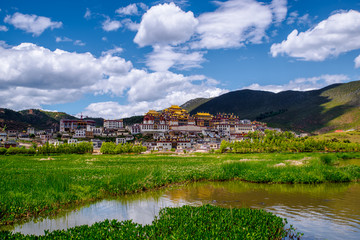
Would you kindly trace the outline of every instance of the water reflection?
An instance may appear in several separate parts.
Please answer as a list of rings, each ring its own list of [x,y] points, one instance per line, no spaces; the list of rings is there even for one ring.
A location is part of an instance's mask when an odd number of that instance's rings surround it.
[[[131,220],[143,224],[150,224],[161,208],[169,206],[198,205],[209,203],[224,207],[247,207],[263,209],[285,218],[300,231],[305,233],[304,239],[358,239],[360,234],[360,208],[359,204],[360,188],[360,183],[340,184],[301,185],[269,184],[256,184],[240,182],[208,182],[206,183],[195,183],[188,186],[175,189],[133,195],[119,199],[107,199],[68,213],[54,219],[49,218],[39,222],[31,222],[15,227],[15,231],[27,234],[43,234],[44,229],[62,229],[85,224],[91,224],[106,219]]]

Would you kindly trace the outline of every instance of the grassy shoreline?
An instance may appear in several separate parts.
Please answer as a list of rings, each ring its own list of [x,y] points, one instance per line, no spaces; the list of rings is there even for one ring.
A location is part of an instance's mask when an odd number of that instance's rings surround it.
[[[322,163],[323,156],[329,156],[337,161],[343,160],[333,153],[322,154],[318,153],[274,154],[198,154],[174,156],[170,155],[86,155],[63,155],[47,157],[41,156],[0,156],[0,192],[0,225],[6,225],[25,220],[35,216],[46,216],[58,213],[68,206],[76,204],[82,204],[104,198],[110,195],[115,196],[162,188],[181,183],[208,180],[213,181],[238,180],[262,183],[312,183],[360,181],[360,166],[341,166]],[[360,158],[360,153],[352,153],[351,157]]]

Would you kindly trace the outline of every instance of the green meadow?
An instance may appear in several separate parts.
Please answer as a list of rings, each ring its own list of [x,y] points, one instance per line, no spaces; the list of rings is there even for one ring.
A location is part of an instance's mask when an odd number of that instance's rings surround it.
[[[266,183],[307,183],[339,182],[360,181],[360,166],[346,163],[347,159],[355,159],[360,158],[360,153],[264,153],[262,154],[189,154],[181,155],[163,154],[119,155],[78,155],[26,156],[19,155],[7,156],[0,156],[0,225],[6,225],[25,220],[35,216],[46,216],[55,214],[70,206],[79,205],[107,197],[128,194],[160,188],[175,184],[208,180],[212,181],[237,180]]]

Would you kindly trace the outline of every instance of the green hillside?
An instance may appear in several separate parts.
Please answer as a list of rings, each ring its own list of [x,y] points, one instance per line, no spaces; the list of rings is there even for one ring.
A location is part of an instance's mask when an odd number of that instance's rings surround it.
[[[50,112],[36,109],[32,109],[19,111],[15,111],[8,109],[0,108],[0,127],[4,127],[6,124],[6,128],[10,130],[21,130],[19,131],[25,130],[29,127],[33,127],[36,129],[59,129],[59,123],[60,119],[77,119],[77,118],[68,114],[61,112]],[[94,119],[97,123],[97,124],[102,126],[103,122],[103,119]]]
[[[198,112],[207,112],[214,114],[221,112],[233,113],[244,119],[258,120],[266,122],[271,126],[302,132],[326,132],[338,129],[343,129],[358,128],[360,125],[360,81],[357,81],[344,84],[335,84],[319,90],[307,91],[303,92],[297,91],[287,91],[276,93],[263,91],[245,90],[233,91],[210,100],[191,111],[192,115]]]
[[[212,99],[210,98],[195,98],[197,99],[193,99],[188,101],[180,106],[181,107],[186,110],[190,112],[201,105],[209,101],[210,100]]]

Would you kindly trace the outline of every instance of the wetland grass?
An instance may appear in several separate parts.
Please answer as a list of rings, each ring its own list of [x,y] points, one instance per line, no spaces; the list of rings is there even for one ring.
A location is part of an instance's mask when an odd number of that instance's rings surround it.
[[[312,183],[358,181],[360,177],[360,167],[353,165],[340,167],[321,163],[320,157],[326,155],[337,157],[336,153],[297,153],[285,154],[273,153],[269,154],[196,154],[175,156],[150,154],[142,155],[62,155],[48,157],[40,156],[0,156],[0,225],[8,225],[34,217],[51,215],[60,212],[69,205],[75,204],[79,205],[88,202],[104,198],[110,195],[122,195],[154,189],[178,183],[207,180],[221,181],[235,179],[254,182],[279,183]],[[360,153],[353,153],[352,157],[359,157]],[[293,165],[292,162],[301,162],[301,165]]]
[[[51,232],[46,231],[44,236],[25,235],[18,233],[4,232],[0,232],[1,239],[109,239],[281,239],[287,236],[291,238],[301,236],[301,234],[295,233],[293,229],[285,229],[286,220],[266,211],[262,210],[244,208],[238,209],[229,209],[208,205],[204,205],[200,207],[185,206],[176,208],[165,208],[161,210],[159,216],[149,225],[144,226],[130,221],[105,220],[105,221],[96,223],[90,226],[85,225],[72,228],[65,230],[58,230]]]

